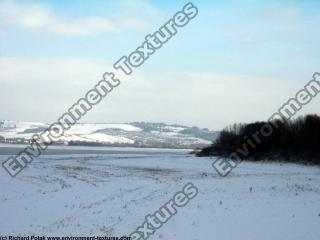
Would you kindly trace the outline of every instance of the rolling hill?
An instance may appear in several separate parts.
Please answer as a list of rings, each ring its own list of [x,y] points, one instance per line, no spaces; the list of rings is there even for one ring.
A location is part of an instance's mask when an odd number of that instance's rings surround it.
[[[148,147],[171,148],[193,148],[207,146],[217,137],[218,132],[205,129],[201,129],[197,127],[189,127],[181,125],[160,123],[140,122],[134,122],[132,123],[115,124],[113,123],[82,123],[76,124],[59,139],[55,144],[84,145],[92,145],[97,146],[101,145],[118,146]],[[44,123],[34,122],[8,121],[0,121],[0,137],[2,142],[13,143],[17,143],[28,142],[34,134],[40,133],[50,126]]]

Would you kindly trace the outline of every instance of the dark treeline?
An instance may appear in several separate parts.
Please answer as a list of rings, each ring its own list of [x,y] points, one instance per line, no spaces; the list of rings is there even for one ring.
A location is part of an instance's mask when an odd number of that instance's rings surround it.
[[[258,122],[247,124],[235,124],[226,128],[222,131],[217,139],[212,145],[201,150],[197,154],[197,156],[222,156],[227,157],[236,152],[237,158],[255,160],[274,160],[296,162],[302,162],[307,163],[320,164],[320,117],[316,115],[308,115],[289,121],[277,120],[269,122]]]

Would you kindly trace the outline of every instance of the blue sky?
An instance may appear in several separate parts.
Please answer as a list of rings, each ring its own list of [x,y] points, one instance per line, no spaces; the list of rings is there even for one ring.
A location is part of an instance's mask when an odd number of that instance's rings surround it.
[[[187,25],[128,78],[123,80],[121,87],[85,117],[84,122],[106,122],[159,121],[219,129],[233,122],[244,122],[266,119],[311,78],[313,72],[320,71],[319,49],[320,35],[319,31],[320,17],[317,11],[320,5],[318,1],[248,1],[193,1],[199,10],[198,16]],[[123,55],[127,55],[142,43],[145,35],[152,33],[184,6],[185,1],[12,1],[0,1],[0,74],[1,118],[7,119],[52,122],[74,102],[99,80],[102,73],[111,69],[112,64]],[[316,99],[300,113],[318,113],[320,101]]]

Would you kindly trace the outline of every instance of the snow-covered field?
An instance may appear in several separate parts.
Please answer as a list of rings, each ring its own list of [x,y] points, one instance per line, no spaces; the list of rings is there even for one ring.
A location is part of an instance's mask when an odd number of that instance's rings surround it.
[[[4,170],[0,170],[0,235],[18,235],[75,236],[107,235],[118,236],[132,232],[143,223],[146,215],[154,213],[187,183],[192,182],[199,190],[198,195],[194,198],[153,235],[150,239],[182,240],[209,239],[229,240],[234,239],[250,239],[320,240],[320,168],[290,164],[268,163],[243,163],[225,178],[220,177],[211,166],[213,160],[208,158],[197,158],[190,155],[185,151],[163,151],[141,149],[136,151],[101,154],[46,155],[36,160],[16,178],[11,178]],[[1,154],[0,159],[4,160],[7,156]]]

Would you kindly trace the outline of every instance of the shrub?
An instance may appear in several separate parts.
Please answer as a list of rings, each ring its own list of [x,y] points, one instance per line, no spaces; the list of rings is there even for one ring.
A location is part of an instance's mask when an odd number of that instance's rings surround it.
[[[211,146],[201,149],[197,154],[197,156],[227,156],[237,151],[238,156],[243,159],[260,160],[274,159],[277,158],[293,162],[304,160],[307,163],[313,163],[320,164],[320,117],[316,115],[308,115],[290,121],[278,120],[267,122],[258,122],[247,124],[234,124],[222,130],[219,137],[217,139]],[[261,133],[264,126],[272,130],[268,135]],[[245,154],[244,154],[238,150],[244,148],[249,151]]]

